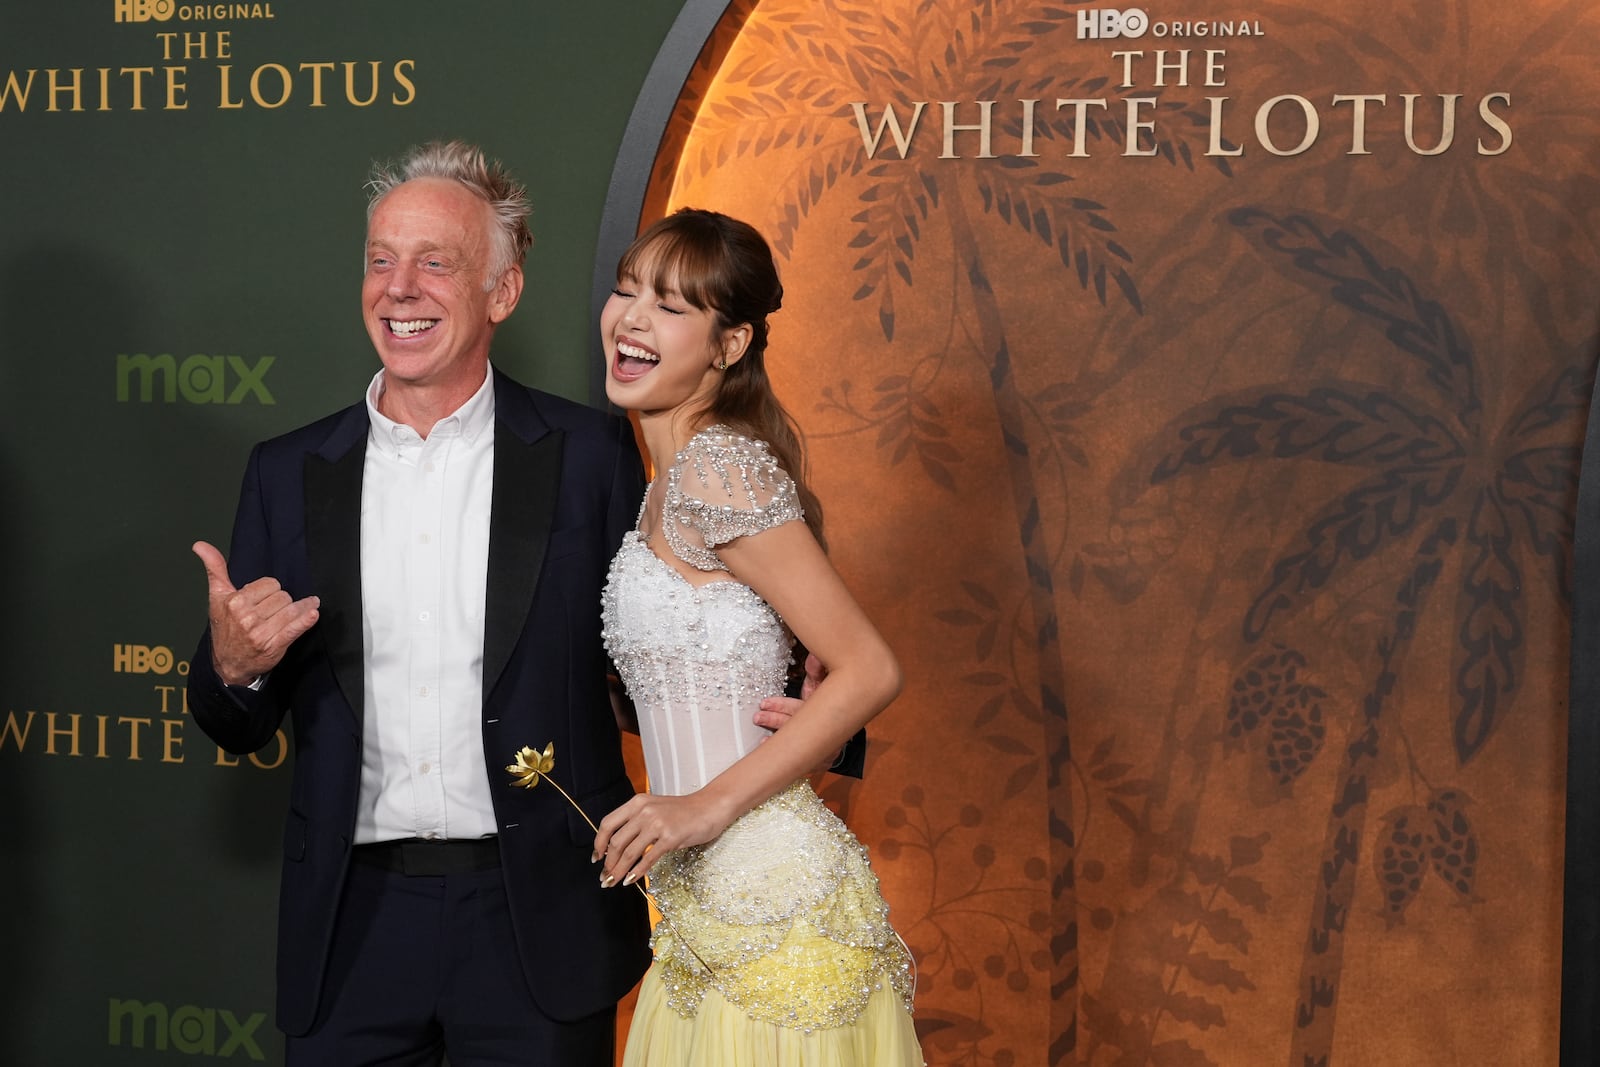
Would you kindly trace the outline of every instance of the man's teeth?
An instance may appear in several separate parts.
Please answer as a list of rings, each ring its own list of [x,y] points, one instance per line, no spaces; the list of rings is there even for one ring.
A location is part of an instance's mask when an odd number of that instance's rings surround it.
[[[625,342],[618,342],[618,353],[627,358],[652,362],[659,362],[659,356],[645,349],[637,347]]]
[[[392,332],[398,337],[409,337],[435,326],[438,320],[425,319],[405,321],[390,320],[389,325]]]

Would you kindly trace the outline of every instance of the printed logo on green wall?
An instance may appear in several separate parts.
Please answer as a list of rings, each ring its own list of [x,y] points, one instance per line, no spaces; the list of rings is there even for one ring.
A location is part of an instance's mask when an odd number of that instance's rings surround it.
[[[177,5],[168,0],[114,0],[114,22],[144,29],[146,25],[202,25],[199,29],[158,29],[148,37],[152,48],[117,65],[90,66],[51,56],[42,66],[14,66],[0,77],[0,114],[99,112],[159,110],[163,111],[277,109],[293,103],[314,110],[339,105],[362,108],[380,105],[406,108],[417,101],[416,59],[299,60],[270,57],[258,63],[249,58],[249,22],[276,19],[272,4],[241,3]],[[245,31],[235,30],[230,23],[246,23]]]
[[[188,1004],[172,1008],[161,1002],[113,998],[108,1001],[108,1042],[109,1046],[168,1051],[225,1059],[239,1057],[255,1061],[265,1061],[265,1056],[257,1040],[257,1032],[266,1022],[267,1012],[253,1012],[241,1019],[232,1010],[197,1006]]]
[[[289,747],[286,735],[279,729],[272,744],[244,757],[236,757],[217,747],[196,730],[191,732],[186,686],[182,681],[189,672],[189,661],[175,658],[170,646],[118,642],[113,645],[111,664],[113,674],[130,676],[146,693],[138,710],[86,713],[41,709],[8,709],[0,723],[0,755],[10,751],[20,755],[79,758],[173,765],[199,762],[218,767],[238,767],[247,764],[260,770],[275,770],[285,765]],[[196,747],[185,748],[191,739]]]
[[[116,355],[116,398],[118,402],[184,402],[192,404],[219,404],[236,405],[247,401],[271,406],[277,402],[263,380],[277,357],[261,356],[248,361],[240,356],[192,354],[179,362],[170,352],[153,356],[140,353]]]

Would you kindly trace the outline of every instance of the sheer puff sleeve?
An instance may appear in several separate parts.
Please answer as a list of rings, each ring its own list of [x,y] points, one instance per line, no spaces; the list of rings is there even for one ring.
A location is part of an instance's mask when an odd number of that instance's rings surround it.
[[[663,533],[675,556],[702,571],[728,571],[713,549],[739,537],[752,535],[804,517],[794,484],[764,443],[743,436],[720,424],[699,432],[676,457],[669,473],[664,503]]]

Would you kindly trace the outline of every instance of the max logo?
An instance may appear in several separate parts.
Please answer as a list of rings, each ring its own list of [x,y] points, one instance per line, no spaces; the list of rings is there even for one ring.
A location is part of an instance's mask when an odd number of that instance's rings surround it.
[[[155,398],[158,380],[162,402],[172,403],[179,399],[192,404],[239,404],[252,397],[260,404],[273,405],[276,401],[263,380],[276,358],[263,355],[250,364],[238,356],[192,354],[179,363],[171,354],[149,355],[141,353],[136,355],[118,354],[116,358],[116,398],[118,402],[131,402],[137,381],[137,400],[148,404]]]
[[[241,1023],[229,1010],[184,1005],[170,1011],[164,1003],[111,998],[109,1002],[108,1043],[112,1046],[128,1045],[141,1049],[148,1047],[160,1051],[171,1049],[186,1054],[231,1058],[242,1051],[251,1060],[264,1061],[265,1057],[254,1035],[267,1018],[264,1012],[254,1013]],[[227,1034],[218,1034],[219,1023]]]

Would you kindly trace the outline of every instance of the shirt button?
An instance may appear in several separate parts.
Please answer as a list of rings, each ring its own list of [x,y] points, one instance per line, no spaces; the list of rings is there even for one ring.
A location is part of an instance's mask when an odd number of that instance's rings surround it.
[[[426,698],[429,694],[429,689],[426,685],[419,688],[419,695]]]
[[[429,534],[425,533],[421,533],[418,538],[419,543],[426,545],[430,543],[431,539]]]
[[[431,764],[425,762],[419,765],[419,770],[420,774],[425,775],[429,775],[431,768]]]
[[[419,612],[418,620],[425,622],[429,620],[431,616],[431,612],[427,610]]]

